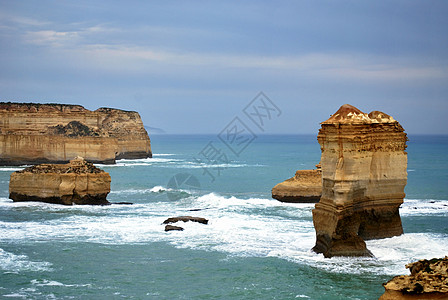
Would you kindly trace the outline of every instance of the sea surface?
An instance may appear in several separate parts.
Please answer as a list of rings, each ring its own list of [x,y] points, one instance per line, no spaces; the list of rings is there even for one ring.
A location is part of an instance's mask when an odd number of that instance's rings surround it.
[[[274,185],[293,176],[296,170],[313,168],[320,161],[320,150],[315,135],[260,135],[250,140],[229,141],[213,135],[153,135],[151,139],[154,158],[138,160],[121,160],[115,165],[97,165],[112,175],[111,192],[107,198],[112,202],[133,202],[133,205],[87,206],[64,206],[32,202],[14,203],[7,198],[10,173],[22,167],[0,167],[0,298],[9,299],[377,299],[384,291],[382,284],[396,275],[408,273],[404,265],[418,259],[448,256],[448,136],[408,136],[408,181],[405,201],[400,210],[405,234],[401,236],[366,242],[375,258],[326,258],[311,251],[315,241],[312,214],[313,204],[286,204],[272,199],[270,192]],[[166,218],[180,215],[200,216],[209,219],[209,225],[188,222],[180,224],[185,230],[165,232],[163,222]]]

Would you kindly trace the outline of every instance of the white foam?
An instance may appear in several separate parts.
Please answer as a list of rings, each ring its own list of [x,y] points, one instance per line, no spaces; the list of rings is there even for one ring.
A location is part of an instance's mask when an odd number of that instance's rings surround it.
[[[189,194],[193,194],[193,191],[189,190],[181,189],[175,189],[169,188],[162,186],[155,186],[149,189],[130,189],[114,191],[111,191],[110,194],[116,194],[120,195],[127,194],[133,195],[138,194],[159,193],[168,192],[177,192]]]
[[[180,159],[168,158],[145,158],[143,159],[124,159],[118,160],[117,159],[116,164],[96,164],[94,165],[102,168],[115,167],[123,167],[144,166],[150,166],[156,164],[168,164],[168,165],[184,161]]]
[[[400,208],[400,213],[402,216],[417,215],[444,215],[448,216],[448,201],[444,200],[434,200],[430,199],[422,200],[409,199],[405,199],[403,203]]]
[[[18,273],[22,271],[33,271],[37,272],[42,271],[51,271],[51,263],[47,262],[36,262],[32,261],[25,255],[17,255],[13,253],[4,250],[0,248],[0,268],[5,271],[14,273]]]
[[[110,194],[144,194],[154,192],[153,189],[125,189],[127,190],[110,191]]]
[[[27,295],[26,295],[18,293],[12,293],[10,294],[5,294],[1,296],[6,297],[17,298],[21,298],[25,299],[29,296]]]
[[[10,172],[19,171],[24,169],[24,167],[0,167],[0,172]]]
[[[418,234],[412,233],[388,239],[370,241],[366,243],[376,258],[338,258],[326,259],[320,254],[316,254],[311,251],[315,241],[315,233],[312,221],[312,211],[314,204],[283,203],[272,199],[258,198],[243,199],[236,197],[225,197],[215,193],[211,193],[200,196],[191,196],[178,201],[168,201],[152,202],[129,206],[65,206],[37,203],[16,203],[0,201],[1,206],[16,207],[20,205],[45,213],[57,210],[77,213],[68,213],[57,219],[34,222],[8,222],[0,221],[0,241],[5,243],[27,241],[26,242],[63,240],[67,242],[88,242],[108,244],[136,244],[160,241],[169,243],[179,248],[185,248],[224,252],[231,256],[276,257],[337,273],[406,274],[405,264],[416,259],[438,257],[445,255],[448,248],[448,236],[441,234]],[[208,225],[190,222],[175,224],[186,229],[181,232],[165,232],[163,222],[166,218],[181,215],[201,216],[210,220]],[[428,205],[430,210],[447,202],[438,202],[414,200],[404,200],[415,205],[421,205],[420,213],[425,214],[424,206]],[[168,189],[162,186],[154,186],[144,192],[157,193]],[[42,267],[49,267],[43,263]]]
[[[92,211],[97,212],[110,210],[119,208],[119,206],[101,206],[79,205],[74,205],[70,206],[40,202],[32,202],[34,201],[26,202],[13,202],[11,199],[0,197],[0,208],[3,209],[28,208],[34,211],[41,211],[46,213],[53,212],[57,212],[66,211],[70,212],[83,211]]]
[[[367,241],[367,247],[375,256],[380,261],[384,263],[384,270],[386,274],[406,274],[409,272],[405,270],[405,264],[421,259],[427,259],[443,257],[447,254],[446,251],[448,248],[448,236],[441,234],[413,233],[406,234],[406,233],[400,236],[384,239]]]
[[[51,280],[47,280],[45,279],[41,280],[33,279],[32,281],[31,279],[31,284],[35,285],[36,286],[51,286],[70,287],[82,287],[91,286],[91,284],[65,284],[57,281]]]
[[[125,159],[117,160],[115,164],[112,165],[96,164],[95,165],[102,168],[115,167],[123,167],[146,166],[150,166],[154,165],[158,167],[171,168],[178,168],[199,169],[197,168],[216,169],[239,168],[244,167],[262,167],[265,165],[257,164],[250,165],[234,161],[226,163],[215,163],[211,162],[207,163],[199,161],[194,160],[190,161],[182,159],[170,158],[162,158],[152,157],[154,158],[136,159]],[[159,155],[163,157],[171,156],[171,154]]]
[[[172,191],[172,189],[161,186],[155,186],[149,190],[151,191],[149,192],[158,193],[166,191]]]
[[[153,152],[153,157],[164,156],[174,156],[177,154],[165,153],[156,153],[154,154]]]

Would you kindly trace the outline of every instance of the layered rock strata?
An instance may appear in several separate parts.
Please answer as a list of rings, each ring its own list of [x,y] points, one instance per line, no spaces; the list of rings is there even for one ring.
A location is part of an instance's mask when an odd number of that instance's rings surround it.
[[[301,203],[317,203],[321,197],[322,189],[322,178],[320,164],[319,164],[317,169],[311,170],[297,170],[295,176],[278,184],[272,188],[272,198],[276,199],[282,202]]]
[[[66,205],[79,204],[100,205],[109,204],[106,198],[110,190],[110,186],[111,178],[109,174],[86,161],[82,158],[78,157],[66,164],[42,164],[29,167],[11,174],[9,188],[9,198],[16,202],[23,201],[36,201]]]
[[[318,136],[318,141],[321,147],[322,185],[322,195],[313,212],[313,221],[316,232],[316,244],[313,249],[316,253],[323,253],[325,257],[340,256],[367,256],[371,255],[367,248],[364,240],[390,237],[399,235],[403,233],[399,209],[405,195],[404,190],[407,180],[407,153],[405,152],[407,137],[401,125],[389,115],[376,111],[367,114],[350,105],[343,105],[339,110],[321,125]]]
[[[404,276],[404,275],[395,277],[384,285],[385,293],[380,298],[380,300],[395,300],[418,299],[448,299],[448,257],[441,259],[422,260],[406,265],[406,268],[410,269],[411,275]]]
[[[0,103],[0,165],[16,165],[46,163],[66,163],[70,159],[79,155],[91,162],[102,163],[114,163],[116,159],[127,158],[131,159],[152,157],[149,137],[137,112],[106,108],[100,108],[94,111],[90,111],[79,105],[20,103]]]

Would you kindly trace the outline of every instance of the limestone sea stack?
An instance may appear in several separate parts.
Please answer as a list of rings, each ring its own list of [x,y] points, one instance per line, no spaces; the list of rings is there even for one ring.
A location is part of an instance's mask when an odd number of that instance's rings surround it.
[[[9,198],[16,202],[21,201],[37,201],[51,203],[68,205],[77,204],[102,205],[109,204],[106,198],[110,190],[111,177],[108,173],[96,167],[82,158],[78,157],[65,164],[42,164],[29,167],[11,174],[9,189]]]
[[[114,164],[116,159],[126,158],[130,159],[145,158],[152,156],[149,138],[139,114],[135,112],[109,108],[100,108],[92,112],[79,105],[51,104],[23,103],[9,103],[0,102],[0,165],[15,165],[49,163],[66,163],[75,156],[83,156],[88,162]]]
[[[410,269],[411,275],[404,276],[404,275],[395,277],[384,285],[385,293],[378,299],[383,300],[432,299],[448,299],[448,257],[441,259],[422,260],[406,265],[406,268]]]
[[[282,202],[301,203],[317,203],[321,197],[322,189],[322,178],[320,164],[319,164],[317,169],[311,170],[297,170],[295,176],[278,184],[272,188],[272,198],[276,199]]]
[[[371,256],[364,240],[383,238],[401,235],[403,231],[399,211],[399,207],[403,202],[405,186],[407,182],[407,153],[405,152],[407,137],[401,125],[392,117],[382,112],[376,111],[367,114],[350,105],[345,104],[327,120],[321,123],[318,139],[321,149],[322,184],[322,197],[313,210],[313,221],[316,232],[316,243],[313,250],[318,253],[323,253],[325,257],[340,256]]]

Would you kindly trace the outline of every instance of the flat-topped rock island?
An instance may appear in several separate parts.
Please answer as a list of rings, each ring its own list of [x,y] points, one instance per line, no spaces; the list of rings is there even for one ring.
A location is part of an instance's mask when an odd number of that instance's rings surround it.
[[[71,205],[75,204],[82,205],[105,205],[110,203],[106,198],[110,190],[111,177],[108,173],[96,167],[92,163],[86,162],[82,157],[78,157],[65,164],[44,164],[32,166],[19,171],[13,172],[10,177],[9,194],[9,198],[16,202],[27,201],[37,201],[58,204]]]
[[[320,199],[322,192],[322,176],[320,167],[320,163],[315,170],[296,170],[295,176],[278,184],[272,188],[272,198],[276,199],[282,202],[297,203],[317,203]]]

